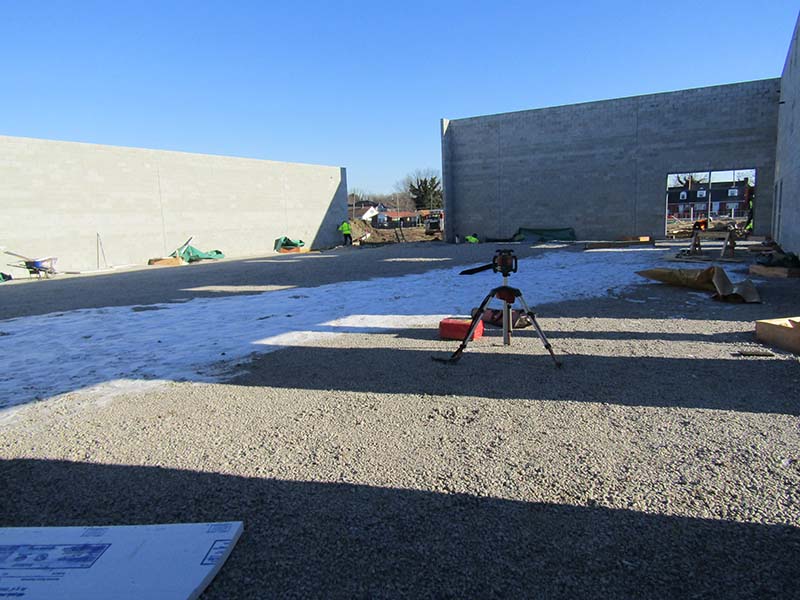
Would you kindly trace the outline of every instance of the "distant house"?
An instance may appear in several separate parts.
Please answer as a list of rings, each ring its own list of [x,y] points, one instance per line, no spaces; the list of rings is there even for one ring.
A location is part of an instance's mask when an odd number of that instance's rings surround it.
[[[684,186],[669,188],[667,192],[667,211],[670,216],[687,219],[705,217],[710,210],[711,217],[732,217],[739,218],[747,216],[749,200],[754,196],[755,188],[746,181],[741,181],[729,182],[695,183],[691,190]]]
[[[353,217],[353,220],[360,220],[367,221],[371,222],[374,217],[379,214],[376,206],[367,206],[363,207],[355,208],[351,213]]]
[[[378,204],[369,200],[359,200],[348,204],[348,216],[350,220],[354,221],[358,220],[371,221],[372,217],[378,213]]]

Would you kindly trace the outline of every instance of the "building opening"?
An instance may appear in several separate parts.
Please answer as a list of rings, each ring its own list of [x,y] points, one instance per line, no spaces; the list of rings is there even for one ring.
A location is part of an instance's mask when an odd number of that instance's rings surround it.
[[[755,202],[756,190],[756,170],[751,168],[730,170],[675,173],[667,174],[666,211],[665,233],[670,238],[695,227],[714,229],[726,229],[732,227],[745,230],[752,230],[752,208]]]

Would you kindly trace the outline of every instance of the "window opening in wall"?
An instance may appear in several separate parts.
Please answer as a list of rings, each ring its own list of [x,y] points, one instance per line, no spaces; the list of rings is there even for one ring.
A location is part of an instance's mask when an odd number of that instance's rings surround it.
[[[690,235],[694,227],[724,230],[732,226],[743,229],[752,229],[752,208],[755,204],[756,190],[756,170],[752,168],[710,171],[690,171],[678,173],[671,173],[667,175],[665,232],[668,237],[681,237]]]

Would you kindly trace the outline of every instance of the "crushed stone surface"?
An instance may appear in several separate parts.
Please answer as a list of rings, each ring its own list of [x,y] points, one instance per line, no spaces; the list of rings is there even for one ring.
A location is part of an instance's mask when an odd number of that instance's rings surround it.
[[[59,526],[243,520],[243,538],[202,598],[502,597],[579,598],[793,598],[800,575],[800,363],[797,356],[774,349],[770,357],[738,356],[738,350],[763,348],[753,336],[754,319],[800,314],[797,281],[756,280],[764,301],[761,305],[723,305],[691,291],[645,282],[598,297],[538,305],[541,325],[565,365],[558,370],[531,329],[519,331],[505,348],[499,330],[488,329],[454,366],[431,361],[453,352],[458,342],[438,340],[435,328],[421,327],[311,339],[257,358],[224,383],[171,382],[99,400],[77,392],[29,405],[0,427],[0,526]],[[475,249],[402,247],[354,252],[354,268],[367,252],[395,258],[434,258]],[[384,261],[394,269],[436,268],[436,261]],[[245,267],[241,285],[264,284]],[[476,281],[476,305],[484,295],[490,280]]]

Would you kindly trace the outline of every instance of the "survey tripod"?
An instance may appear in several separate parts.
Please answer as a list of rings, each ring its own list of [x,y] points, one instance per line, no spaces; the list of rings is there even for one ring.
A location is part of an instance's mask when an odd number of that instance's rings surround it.
[[[544,346],[551,356],[557,367],[561,367],[561,363],[556,357],[548,340],[537,322],[535,314],[525,301],[522,293],[519,289],[508,286],[508,279],[511,274],[517,272],[518,262],[516,255],[509,249],[497,249],[492,263],[461,271],[460,275],[470,275],[491,269],[494,273],[501,273],[503,277],[503,285],[492,289],[482,302],[474,314],[469,328],[463,340],[455,352],[447,359],[432,357],[435,361],[453,364],[457,362],[466,348],[491,299],[496,297],[503,302],[502,315],[503,345],[511,345],[512,318],[512,306],[518,298],[524,314],[528,316]]]

